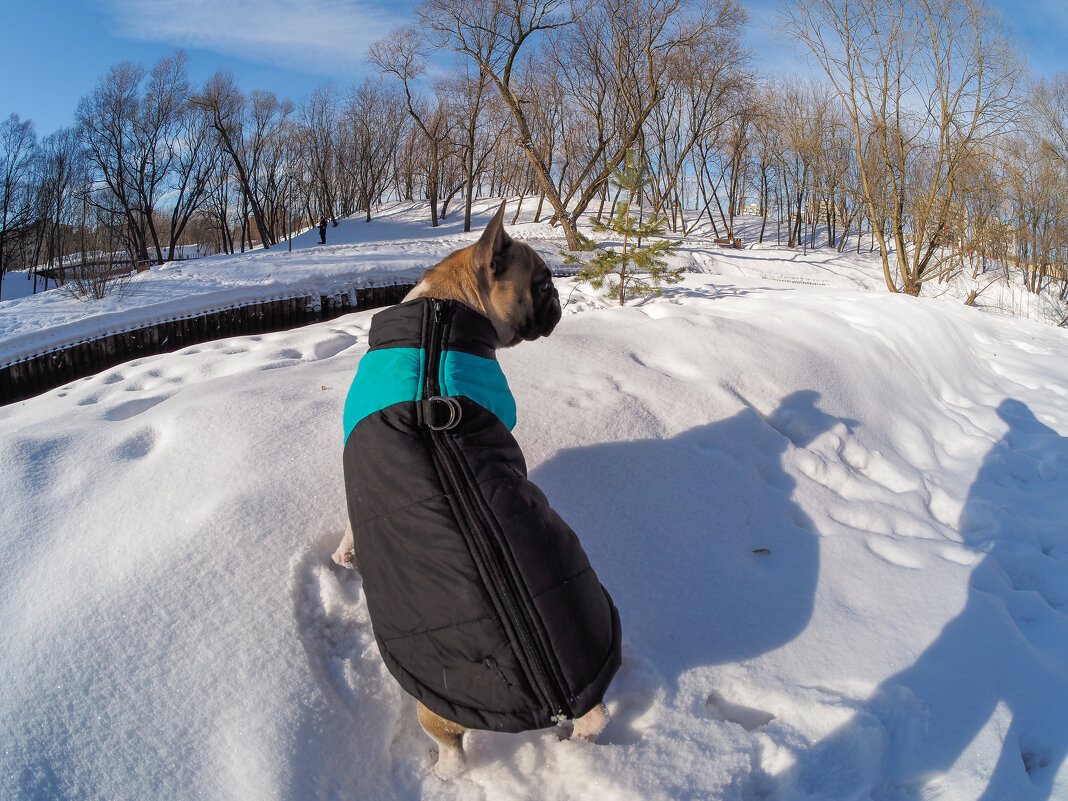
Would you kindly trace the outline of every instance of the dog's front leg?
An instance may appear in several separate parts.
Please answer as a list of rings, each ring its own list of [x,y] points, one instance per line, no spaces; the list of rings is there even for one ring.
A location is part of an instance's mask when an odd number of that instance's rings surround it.
[[[352,530],[351,523],[347,524],[345,533],[338,546],[332,556],[333,561],[340,566],[349,569],[357,569],[355,554],[354,541],[354,535]]]
[[[594,707],[581,717],[575,720],[571,737],[593,742],[604,730],[609,720],[607,706],[602,703]]]

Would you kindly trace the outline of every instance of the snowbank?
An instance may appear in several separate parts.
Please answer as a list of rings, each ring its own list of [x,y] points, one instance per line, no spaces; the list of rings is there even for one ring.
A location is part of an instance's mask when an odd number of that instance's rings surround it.
[[[535,480],[577,532],[622,613],[625,663],[607,698],[613,718],[599,745],[559,740],[551,730],[520,735],[470,734],[470,770],[450,785],[438,781],[413,708],[384,671],[371,637],[359,576],[336,568],[328,558],[345,525],[340,461],[342,400],[366,343],[371,311],[289,332],[219,341],[132,363],[0,410],[0,460],[6,471],[0,515],[0,620],[5,646],[0,655],[0,797],[14,799],[546,799],[1066,799],[1068,790],[1068,333],[948,303],[831,286],[787,282],[785,260],[771,278],[695,274],[657,300],[613,309],[564,279],[557,282],[568,309],[555,335],[499,354],[520,408],[516,432]]]
[[[430,227],[426,204],[387,203],[368,224],[363,218],[346,218],[328,229],[328,245],[319,245],[317,228],[298,235],[268,250],[169,263],[134,276],[124,291],[99,301],[80,301],[61,288],[27,296],[25,274],[6,276],[0,312],[0,366],[63,347],[161,322],[277,299],[343,293],[356,286],[413,282],[445,255],[474,241],[499,205],[500,200],[478,200],[473,207],[473,233],[462,232],[462,207],[456,206],[438,228]],[[783,248],[774,222],[768,223],[763,244],[759,244],[760,218],[738,217],[736,231],[746,244],[744,250],[724,250],[715,244],[716,233],[707,220],[688,210],[689,234],[672,262],[688,270],[734,278],[772,280],[798,286],[830,286],[880,292],[886,291],[879,260],[866,246],[856,253],[852,246],[840,254],[831,247],[805,252]],[[949,284],[928,283],[924,295],[959,302],[973,289],[983,289],[977,307],[1057,324],[1068,311],[1068,307],[1048,295],[1034,296],[1017,283],[992,272],[974,281],[962,275]],[[563,267],[563,242],[559,228],[551,229],[545,220],[534,223],[536,204],[528,199],[521,208],[518,223],[508,229],[537,248],[556,271]],[[516,200],[511,199],[507,221],[513,216]]]

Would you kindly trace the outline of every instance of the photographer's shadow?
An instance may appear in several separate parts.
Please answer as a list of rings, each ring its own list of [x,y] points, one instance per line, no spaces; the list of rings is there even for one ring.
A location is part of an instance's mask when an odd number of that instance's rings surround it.
[[[808,517],[792,499],[796,481],[782,468],[786,450],[803,447],[840,421],[816,409],[817,392],[805,391],[789,395],[767,418],[748,407],[729,418],[695,428],[671,438],[610,443],[562,451],[532,472],[532,479],[543,488],[557,510],[579,534],[593,566],[619,606],[627,650],[671,690],[687,669],[750,659],[785,644],[804,630],[812,614],[819,564],[818,538]]]
[[[1068,788],[1053,786],[1068,746],[1068,533],[1068,440],[1037,420],[1025,404],[1009,399],[997,411],[1010,428],[988,453],[967,497],[959,525],[961,540],[984,554],[971,575],[967,604],[911,666],[884,681],[848,722],[801,756],[799,768],[782,780],[782,798],[915,798],[932,779],[966,797],[987,801],[1065,798]],[[944,777],[967,750],[992,764],[988,782],[966,768]]]

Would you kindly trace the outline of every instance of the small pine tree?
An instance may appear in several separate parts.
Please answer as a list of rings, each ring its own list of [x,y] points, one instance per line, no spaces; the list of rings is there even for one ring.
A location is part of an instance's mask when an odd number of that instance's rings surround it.
[[[580,235],[580,250],[596,254],[587,262],[573,253],[565,253],[565,263],[581,265],[576,280],[589,282],[597,291],[607,287],[608,295],[617,297],[622,307],[628,295],[661,294],[661,284],[675,284],[682,280],[682,268],[667,267],[666,258],[677,250],[678,244],[665,239],[667,218],[656,214],[646,223],[632,213],[640,199],[648,174],[646,168],[636,162],[634,150],[628,149],[622,168],[614,169],[612,177],[613,183],[626,194],[626,199],[618,202],[611,218],[606,223],[596,219],[593,224],[594,232],[615,234],[623,239],[619,250],[596,243]]]

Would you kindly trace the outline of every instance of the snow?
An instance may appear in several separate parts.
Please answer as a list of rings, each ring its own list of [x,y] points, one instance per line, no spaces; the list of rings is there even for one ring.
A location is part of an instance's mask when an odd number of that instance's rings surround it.
[[[0,366],[68,345],[161,322],[249,304],[287,298],[344,293],[357,286],[412,283],[447,254],[476,240],[478,233],[463,233],[462,209],[454,206],[447,220],[435,229],[430,226],[425,205],[393,202],[377,211],[369,225],[363,218],[342,219],[337,227],[328,226],[326,245],[320,245],[317,226],[269,249],[200,259],[171,262],[134,275],[124,291],[97,301],[81,301],[62,288],[26,295],[26,273],[6,275],[0,311]],[[547,247],[556,263],[563,263],[557,252],[562,245],[546,224],[529,222],[511,229],[542,251]],[[501,202],[478,201],[476,225],[484,227]],[[534,204],[527,200],[524,219],[533,220]]]
[[[557,279],[566,314],[554,335],[498,354],[520,409],[516,433],[535,481],[578,533],[623,619],[624,663],[606,699],[613,717],[599,744],[561,741],[554,732],[469,734],[470,769],[452,783],[439,782],[413,707],[384,670],[371,635],[359,576],[329,561],[346,523],[341,470],[341,412],[374,312],[361,312],[303,329],[213,342],[123,365],[0,410],[0,464],[6,466],[0,512],[0,628],[0,797],[7,799],[715,799],[1068,800],[1068,331],[943,300],[889,295],[869,259],[848,254],[812,258],[770,248],[720,252],[694,246],[681,256],[704,269],[659,298],[618,309],[567,279]],[[347,221],[363,241],[178,264],[132,304],[105,311],[120,326],[178,308],[216,265],[211,301],[337,281],[363,275],[372,261],[414,270],[465,240],[456,229],[425,236],[400,211],[395,221]],[[48,300],[37,308],[74,336],[103,323],[72,303]],[[561,245],[543,225],[515,228],[552,261]]]
[[[462,232],[462,208],[454,203],[447,218],[435,229],[429,225],[426,204],[391,202],[376,210],[370,225],[362,218],[340,219],[338,227],[328,226],[327,245],[320,245],[317,226],[267,250],[259,249],[242,254],[171,262],[133,276],[123,292],[97,301],[80,301],[61,287],[31,295],[32,285],[24,272],[6,275],[0,303],[0,366],[71,345],[157,323],[250,304],[287,298],[347,293],[352,287],[413,282],[449,252],[471,243],[499,206],[498,200],[477,200],[473,207],[474,233]],[[751,277],[799,286],[831,286],[881,292],[885,289],[881,266],[864,239],[861,253],[854,252],[855,237],[844,254],[829,247],[805,252],[778,247],[776,223],[768,222],[764,244],[757,244],[762,220],[754,217],[736,218],[736,232],[748,246],[742,251],[726,251],[714,245],[715,234],[707,219],[687,211],[693,229],[673,262],[691,271],[717,274],[728,278]],[[1068,316],[1068,305],[1049,292],[1038,297],[1026,291],[1018,278],[1006,280],[993,270],[973,280],[964,274],[948,285],[929,282],[924,295],[961,301],[971,289],[981,289],[978,307],[1056,324]],[[559,230],[534,221],[536,202],[525,200],[517,223],[508,229],[539,250],[557,273],[564,267]],[[511,222],[516,200],[512,198],[506,221]]]

